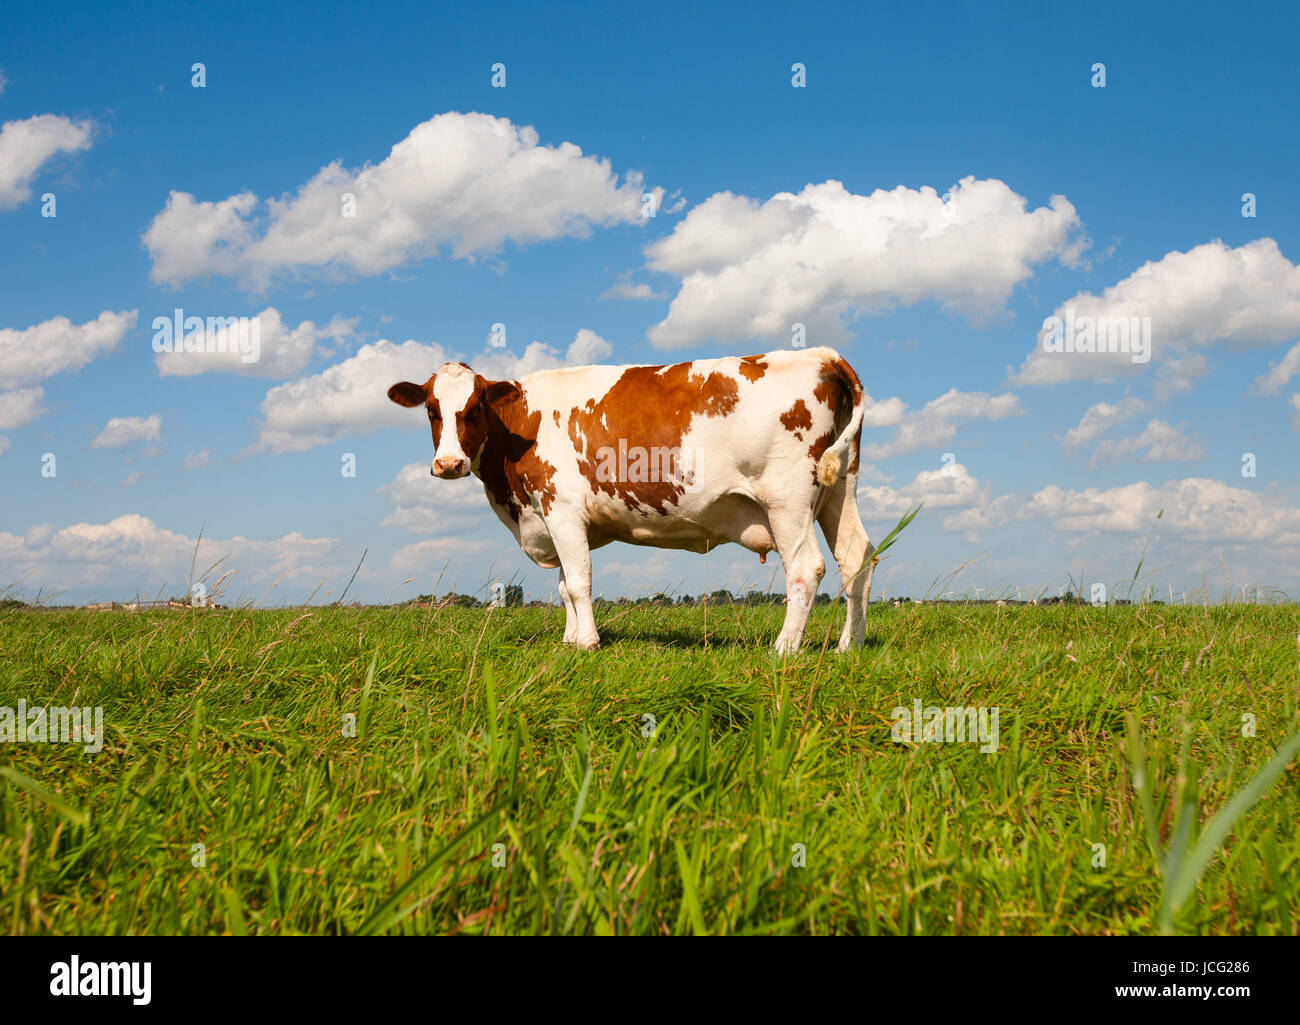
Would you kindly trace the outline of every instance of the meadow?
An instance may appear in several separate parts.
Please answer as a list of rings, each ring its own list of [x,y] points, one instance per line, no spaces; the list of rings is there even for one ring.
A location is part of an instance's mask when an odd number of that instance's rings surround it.
[[[539,934],[1300,934],[1300,763],[1293,759],[1300,722],[1300,605],[1116,606],[875,603],[869,610],[867,649],[846,657],[833,653],[843,607],[817,606],[800,656],[778,661],[769,652],[783,608],[622,606],[598,613],[605,647],[594,654],[563,648],[560,608],[310,608],[108,612],[11,609],[0,610],[0,704],[103,706],[105,743],[96,755],[75,744],[0,743],[0,921],[8,934]],[[896,742],[892,710],[922,704],[999,710],[998,744]]]

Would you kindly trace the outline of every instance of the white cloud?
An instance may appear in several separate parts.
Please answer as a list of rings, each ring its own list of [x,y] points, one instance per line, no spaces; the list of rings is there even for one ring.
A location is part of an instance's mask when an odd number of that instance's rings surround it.
[[[133,417],[111,418],[103,429],[90,443],[90,448],[122,448],[139,441],[156,441],[160,439],[161,429],[161,416],[156,413],[147,418]]]
[[[1149,262],[1099,296],[1081,292],[1057,308],[1054,315],[1064,319],[1068,308],[1076,321],[1081,317],[1150,318],[1152,347],[1151,364],[1163,364],[1165,394],[1186,390],[1192,379],[1208,371],[1201,351],[1219,343],[1235,348],[1277,344],[1300,335],[1300,269],[1285,258],[1272,238],[1263,238],[1233,249],[1219,241],[1203,244],[1187,252],[1170,252],[1158,261]],[[1075,379],[1111,380],[1121,375],[1137,373],[1150,364],[1134,363],[1131,353],[1076,353],[1043,351],[1045,331],[1039,330],[1037,343],[1012,380],[1020,384],[1049,384]]]
[[[26,426],[46,411],[41,405],[44,395],[43,389],[39,387],[32,387],[0,394],[0,430],[10,430]]]
[[[1077,425],[1068,431],[1062,442],[1063,447],[1067,453],[1072,453],[1084,445],[1094,440],[1113,426],[1143,411],[1147,405],[1144,401],[1136,397],[1128,396],[1115,403],[1099,402],[1089,407]]]
[[[1256,379],[1254,386],[1259,393],[1265,395],[1274,395],[1289,382],[1292,377],[1300,373],[1300,343],[1296,343],[1277,363],[1270,363],[1269,372]]]
[[[164,595],[183,595],[193,559],[196,574],[226,556],[222,569],[237,569],[236,581],[269,583],[281,577],[285,582],[313,585],[330,574],[344,583],[356,564],[356,555],[345,551],[338,538],[309,538],[295,532],[272,541],[258,541],[238,536],[225,540],[203,537],[196,552],[196,539],[164,528],[142,515],[128,514],[103,524],[81,523],[61,528],[41,524],[21,535],[0,533],[0,579],[36,590],[92,591],[104,599],[124,600],[139,595],[151,597],[165,587]]]
[[[862,448],[863,457],[874,460],[884,459],[920,450],[942,447],[953,439],[961,422],[970,419],[999,420],[1024,414],[1017,396],[1011,393],[992,395],[981,392],[961,392],[954,388],[929,402],[920,410],[895,418],[900,409],[892,405],[897,399],[875,404],[873,410],[885,409],[885,413],[878,413],[874,424],[869,414],[865,421],[869,426],[883,426],[888,421],[897,424],[898,428],[893,438],[883,443],[865,443]]]
[[[195,332],[185,344],[176,344],[172,351],[157,352],[155,360],[161,376],[191,376],[206,372],[221,371],[261,377],[284,378],[300,373],[308,365],[318,340],[326,338],[339,339],[349,334],[355,322],[336,317],[320,329],[309,319],[291,329],[285,325],[277,308],[269,307],[252,318],[208,318],[203,332]],[[172,322],[172,317],[163,317],[158,320]],[[237,321],[227,325],[227,319]]]
[[[1029,210],[1026,201],[1000,180],[966,178],[952,188],[948,203],[932,188],[879,190],[868,196],[850,194],[838,180],[807,185],[800,194],[779,193],[763,204],[723,191],[692,209],[669,236],[647,247],[648,267],[683,279],[665,320],[651,328],[647,336],[659,348],[680,348],[706,340],[728,342],[760,338],[789,338],[792,323],[803,322],[818,341],[836,341],[846,320],[928,300],[980,324],[1001,311],[1015,286],[1031,275],[1031,265],[1055,258],[1073,266],[1084,245],[1073,234],[1080,224],[1074,208],[1063,196],[1052,196],[1050,206]]]
[[[518,378],[530,373],[567,366],[579,366],[598,363],[611,355],[614,347],[590,329],[580,329],[564,354],[560,354],[555,348],[538,341],[530,342],[521,357],[507,350],[485,349],[483,353],[469,361],[476,371],[489,380],[501,380]]]
[[[425,583],[434,583],[442,569],[450,564],[462,564],[466,556],[500,552],[502,547],[492,542],[467,540],[460,538],[441,538],[416,542],[398,549],[390,559],[390,568],[404,574],[425,578]],[[470,593],[488,583],[490,568],[488,562],[478,559],[473,562],[473,570],[482,572],[472,585]],[[454,575],[450,581],[443,579],[440,591],[444,593],[457,588]]]
[[[61,116],[45,114],[22,120],[9,121],[0,126],[0,210],[13,209],[31,196],[30,183],[43,165],[56,154],[77,152],[91,146],[92,125],[88,122],[76,122]]]
[[[1255,492],[1207,478],[1185,478],[1155,486],[1143,481],[1107,489],[1091,488],[1076,490],[1050,485],[1030,495],[1006,495],[953,515],[943,524],[949,529],[979,529],[1032,520],[1043,520],[1056,530],[1079,534],[1102,533],[1148,534],[1162,511],[1157,532],[1185,542],[1235,543],[1258,542],[1270,547],[1286,548],[1300,543],[1300,511],[1275,491]]]
[[[1130,459],[1137,463],[1174,462],[1188,462],[1200,459],[1206,453],[1206,447],[1194,436],[1188,437],[1181,427],[1174,427],[1162,420],[1152,419],[1140,434],[1116,441],[1107,439],[1099,443],[1089,461],[1088,468],[1093,469],[1104,464]]]
[[[129,473],[120,483],[121,486],[126,487],[133,486],[146,476],[148,472],[142,469],[138,469]]]
[[[983,492],[978,483],[963,464],[957,463],[934,471],[922,471],[908,484],[898,489],[884,485],[859,487],[857,494],[859,507],[864,517],[873,520],[900,515],[922,502],[927,510],[961,508],[969,506],[981,499]]]
[[[889,427],[896,426],[902,422],[906,414],[906,405],[900,398],[892,397],[882,400],[876,400],[864,392],[863,398],[864,404],[864,415],[863,422],[865,427]]]
[[[103,311],[95,320],[74,326],[66,317],[59,316],[25,329],[0,328],[0,388],[14,388],[37,383],[56,374],[79,369],[101,355],[115,348],[127,331],[134,327],[137,317],[136,310],[120,312]]]
[[[471,529],[483,523],[486,515],[494,524],[496,519],[490,512],[482,484],[472,476],[453,481],[434,479],[429,472],[433,453],[430,448],[430,461],[406,464],[393,480],[377,489],[392,503],[392,511],[380,522],[380,526],[400,527],[419,534],[448,534]]]
[[[1258,541],[1278,545],[1300,544],[1300,510],[1288,506],[1280,497],[1236,488],[1212,479],[1190,478],[1168,482],[1158,488],[1144,482],[1103,490],[1093,488],[1077,491],[1050,486],[1032,496],[1034,512],[1050,520],[1056,528],[1070,531],[1149,532],[1162,508],[1161,528],[1190,540],[1221,541]]]
[[[177,286],[192,278],[212,274],[238,279],[247,286],[262,288],[277,274],[319,270],[370,276],[447,249],[454,259],[470,259],[498,251],[508,241],[518,245],[565,237],[588,237],[593,226],[641,222],[642,175],[629,171],[621,186],[608,161],[584,155],[572,142],[543,147],[535,129],[482,113],[443,113],[415,127],[380,163],[351,171],[336,161],[322,168],[294,194],[266,201],[264,213],[257,197],[248,191],[217,202],[203,202],[184,192],[173,192],[142,238],[153,260],[151,275],[156,282]],[[344,216],[342,196],[355,196],[355,217]]]
[[[388,427],[429,430],[427,420],[393,404],[387,397],[387,388],[401,380],[423,381],[451,357],[441,346],[409,340],[400,344],[384,340],[362,346],[354,355],[316,374],[270,388],[260,406],[263,421],[254,450],[281,452],[303,451],[351,435],[363,435]]]
[[[205,448],[197,452],[187,454],[179,467],[183,470],[191,470],[204,468],[210,464],[211,458],[210,450]]]
[[[639,300],[656,300],[663,299],[664,295],[653,290],[649,284],[643,283],[634,283],[623,279],[598,296],[597,302],[612,299]]]
[[[395,382],[406,380],[425,381],[442,363],[459,358],[435,343],[427,344],[409,340],[399,345],[385,340],[363,346],[355,355],[318,373],[271,388],[261,404],[263,423],[253,450],[279,453],[306,450],[351,435],[367,434],[387,427],[428,432],[428,420],[391,403],[386,390]],[[477,372],[490,379],[512,378],[538,370],[568,365],[582,365],[608,356],[613,347],[593,332],[581,329],[562,357],[555,349],[540,342],[530,343],[521,357],[507,350],[488,349],[468,361]]]
[[[1189,353],[1181,356],[1171,356],[1159,361],[1157,365],[1154,392],[1156,399],[1162,402],[1190,391],[1198,379],[1208,376],[1212,371],[1208,360],[1202,353]]]

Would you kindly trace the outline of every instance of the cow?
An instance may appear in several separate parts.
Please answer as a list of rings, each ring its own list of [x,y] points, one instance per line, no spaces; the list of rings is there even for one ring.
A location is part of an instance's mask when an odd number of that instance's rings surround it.
[[[825,569],[813,523],[819,523],[844,581],[848,610],[837,648],[844,652],[862,644],[875,555],[857,508],[856,489],[864,394],[856,373],[833,348],[813,348],[652,366],[584,366],[535,372],[513,380],[488,381],[465,363],[447,362],[422,384],[404,380],[389,387],[388,397],[403,408],[424,407],[431,425],[435,454],[430,474],[443,479],[478,476],[492,509],[531,560],[543,568],[559,568],[559,593],[566,613],[564,643],[595,650],[601,644],[592,609],[591,551],[614,541],[706,553],[727,542],[737,543],[765,559],[775,549],[785,569],[787,597],[785,621],[773,647],[779,655],[797,652]]]

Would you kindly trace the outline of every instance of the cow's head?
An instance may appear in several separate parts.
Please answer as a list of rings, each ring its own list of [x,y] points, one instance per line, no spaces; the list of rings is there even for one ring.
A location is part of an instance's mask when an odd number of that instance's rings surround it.
[[[454,479],[466,476],[476,467],[489,433],[490,406],[515,388],[514,382],[488,382],[463,363],[446,363],[422,385],[407,381],[396,383],[386,393],[392,401],[404,407],[425,406],[430,420],[435,453],[431,474],[444,479]]]

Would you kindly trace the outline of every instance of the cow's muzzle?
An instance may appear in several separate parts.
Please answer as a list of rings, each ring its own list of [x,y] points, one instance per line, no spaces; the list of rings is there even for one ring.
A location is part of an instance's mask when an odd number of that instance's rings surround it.
[[[431,474],[442,479],[456,479],[467,476],[470,471],[469,463],[464,459],[453,457],[440,457],[435,459],[431,469]]]

